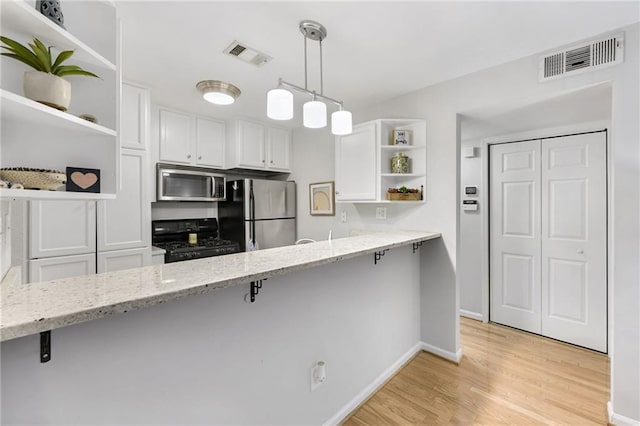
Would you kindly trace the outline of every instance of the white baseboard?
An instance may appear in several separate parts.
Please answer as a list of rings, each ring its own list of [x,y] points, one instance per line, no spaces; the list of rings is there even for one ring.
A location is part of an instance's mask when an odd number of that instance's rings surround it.
[[[640,426],[640,421],[636,420],[617,414],[613,410],[613,405],[611,401],[607,401],[607,408],[609,423],[613,424],[617,426]]]
[[[409,360],[415,355],[423,349],[422,343],[418,343],[403,355],[380,375],[354,398],[339,410],[337,413],[324,423],[324,426],[335,425],[339,424],[341,422],[375,392]]]
[[[483,321],[483,315],[480,313],[478,313],[462,309],[460,309],[459,312],[460,316],[461,316],[473,319],[479,321]]]
[[[456,353],[452,352],[446,351],[438,347],[422,342],[421,345],[421,349],[425,351],[429,352],[440,357],[453,362],[459,365],[463,355],[463,351],[461,347]]]

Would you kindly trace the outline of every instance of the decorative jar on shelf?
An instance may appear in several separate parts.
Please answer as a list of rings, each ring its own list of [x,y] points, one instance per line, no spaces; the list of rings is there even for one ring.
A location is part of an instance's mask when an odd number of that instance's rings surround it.
[[[401,152],[397,152],[391,159],[391,173],[398,174],[406,174],[410,173],[409,161],[409,157],[408,157]]]

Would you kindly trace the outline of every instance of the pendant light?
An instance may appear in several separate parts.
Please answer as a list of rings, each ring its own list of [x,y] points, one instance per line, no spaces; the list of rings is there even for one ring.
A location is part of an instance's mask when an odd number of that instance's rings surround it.
[[[322,54],[322,41],[326,38],[327,34],[326,28],[317,22],[309,20],[300,21],[299,28],[304,37],[305,73],[305,88],[284,81],[280,77],[277,88],[269,90],[267,94],[267,117],[277,120],[287,120],[293,118],[293,95],[291,89],[311,96],[311,100],[303,104],[303,126],[310,128],[324,128],[327,124],[327,107],[325,102],[329,102],[338,106],[339,110],[331,114],[331,125],[332,133],[336,135],[346,135],[352,133],[352,116],[350,112],[343,109],[343,102],[324,96],[323,91]],[[320,60],[320,94],[308,89],[307,66],[307,39],[319,42]]]

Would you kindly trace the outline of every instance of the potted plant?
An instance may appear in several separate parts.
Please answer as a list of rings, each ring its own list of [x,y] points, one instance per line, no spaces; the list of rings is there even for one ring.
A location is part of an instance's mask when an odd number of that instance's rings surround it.
[[[24,94],[28,98],[63,111],[69,108],[71,93],[71,84],[62,77],[73,75],[81,75],[100,78],[95,74],[87,71],[76,65],[62,65],[73,55],[74,50],[61,51],[54,60],[51,51],[52,46],[47,47],[38,39],[34,37],[33,43],[29,43],[29,48],[7,37],[0,36],[0,40],[4,45],[0,47],[9,51],[1,53],[1,55],[10,57],[24,63],[36,71],[25,71],[23,83]]]

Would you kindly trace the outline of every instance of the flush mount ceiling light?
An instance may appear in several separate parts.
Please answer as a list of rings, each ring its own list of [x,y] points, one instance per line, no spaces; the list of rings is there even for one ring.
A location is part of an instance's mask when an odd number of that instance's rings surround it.
[[[204,99],[209,102],[219,105],[228,105],[234,103],[236,99],[240,96],[241,92],[239,88],[232,84],[216,80],[205,80],[197,83],[196,87],[202,94]]]
[[[284,81],[280,77],[278,87],[267,92],[267,117],[276,120],[288,120],[293,118],[293,95],[291,89],[311,96],[311,100],[305,103],[303,107],[303,123],[306,128],[324,128],[327,123],[327,107],[325,101],[339,106],[339,110],[332,113],[331,118],[331,125],[332,133],[336,135],[346,135],[352,133],[352,116],[350,112],[343,109],[343,102],[324,96],[323,91],[322,56],[322,41],[326,38],[327,34],[326,28],[317,22],[309,20],[300,21],[299,28],[304,37],[304,48],[305,84],[304,88]],[[319,42],[320,62],[320,92],[308,90],[307,79],[307,38]]]

